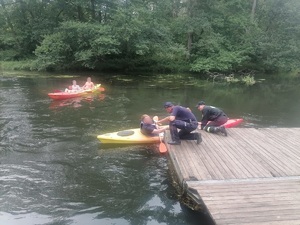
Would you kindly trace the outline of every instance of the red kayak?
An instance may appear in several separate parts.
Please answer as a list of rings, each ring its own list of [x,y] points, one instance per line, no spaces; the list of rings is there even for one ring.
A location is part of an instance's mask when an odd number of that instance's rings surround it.
[[[92,93],[98,91],[104,91],[104,88],[99,86],[101,86],[101,84],[97,84],[94,89],[78,91],[76,92],[58,92],[48,93],[48,95],[51,99],[58,100],[62,100],[72,98],[83,96],[89,93]]]
[[[235,127],[242,123],[243,121],[243,119],[241,118],[237,119],[228,119],[228,121],[222,126],[226,126],[224,127],[227,128]],[[208,123],[209,124],[211,121],[208,122]],[[200,129],[200,126],[199,127]]]
[[[224,124],[225,128],[228,128],[235,127],[242,123],[243,121],[243,119],[241,118],[239,119],[228,119],[228,121]]]

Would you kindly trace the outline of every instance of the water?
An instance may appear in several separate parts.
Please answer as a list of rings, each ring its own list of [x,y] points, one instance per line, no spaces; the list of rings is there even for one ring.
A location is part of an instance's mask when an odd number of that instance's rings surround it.
[[[213,85],[190,78],[184,80],[168,77],[141,77],[135,78],[113,75],[102,77],[93,76],[94,83],[102,83],[106,89],[104,93],[63,101],[51,101],[46,94],[55,89],[63,89],[71,83],[73,78],[82,85],[87,76],[76,77],[47,75],[40,76],[1,76],[0,81],[0,202],[0,224],[11,225],[55,224],[60,225],[102,224],[131,225],[177,225],[211,225],[205,213],[197,213],[187,208],[179,202],[169,174],[166,157],[159,154],[156,145],[114,146],[101,145],[96,138],[98,134],[130,128],[138,126],[140,116],[145,113],[162,117],[166,115],[162,107],[164,101],[172,101],[193,108],[197,101],[203,99],[220,107],[231,117],[243,117],[245,120],[244,127],[288,126],[300,126],[298,116],[300,112],[300,91],[294,86],[276,86],[272,84],[259,85],[247,89],[237,86]],[[194,112],[200,118],[200,112]]]

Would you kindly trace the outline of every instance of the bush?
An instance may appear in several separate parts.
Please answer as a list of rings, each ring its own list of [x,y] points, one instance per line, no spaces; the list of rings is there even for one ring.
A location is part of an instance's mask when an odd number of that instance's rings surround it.
[[[106,56],[118,53],[118,46],[119,44],[111,34],[109,28],[103,25],[77,22],[64,22],[61,26],[54,34],[48,35],[46,36],[40,46],[39,45],[35,51],[37,58],[35,66],[38,70],[61,69],[68,69],[76,67],[93,69]]]
[[[22,61],[2,61],[0,62],[0,66],[1,70],[24,70],[28,71],[33,69],[33,65],[34,61],[32,60],[24,60]]]
[[[247,76],[243,76],[241,79],[242,83],[246,84],[246,86],[251,86],[255,84],[256,82],[253,76],[249,75],[245,75]]]

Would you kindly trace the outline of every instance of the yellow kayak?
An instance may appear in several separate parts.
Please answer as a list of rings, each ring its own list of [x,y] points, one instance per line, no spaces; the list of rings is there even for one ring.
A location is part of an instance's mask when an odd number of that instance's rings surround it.
[[[161,142],[159,136],[145,136],[145,135],[141,133],[139,128],[135,128],[137,129],[132,129],[116,132],[103,134],[97,136],[101,143],[107,143],[126,144],[141,144],[153,143],[157,143]]]

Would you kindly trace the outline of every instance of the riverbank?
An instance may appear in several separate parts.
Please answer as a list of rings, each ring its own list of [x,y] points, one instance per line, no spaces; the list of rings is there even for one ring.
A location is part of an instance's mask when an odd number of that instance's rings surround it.
[[[20,61],[0,61],[0,75],[8,74],[12,75],[15,74],[27,76],[31,75],[38,76],[50,76],[71,77],[89,74],[92,76],[107,76],[105,75],[115,76],[116,73],[118,77],[117,79],[124,79],[119,76],[127,76],[131,77],[142,76],[155,76],[157,81],[156,85],[164,84],[168,83],[168,86],[172,86],[172,84],[176,83],[180,83],[185,85],[189,85],[198,86],[198,80],[206,80],[210,83],[215,84],[217,83],[222,84],[237,84],[237,85],[241,84],[244,86],[250,86],[267,81],[272,81],[278,83],[292,83],[296,80],[300,79],[300,70],[295,71],[287,73],[264,74],[252,71],[248,72],[241,72],[228,74],[216,73],[204,74],[187,72],[183,73],[153,73],[145,71],[139,72],[137,71],[129,73],[124,73],[121,75],[117,72],[112,71],[110,72],[103,72],[95,70],[87,71],[82,70],[70,71],[37,71],[34,65],[34,60],[24,60]],[[200,86],[204,86],[202,81]]]
[[[13,70],[20,71],[32,71],[33,69],[33,61],[31,60],[24,60],[20,61],[0,61],[0,71],[15,71]]]

